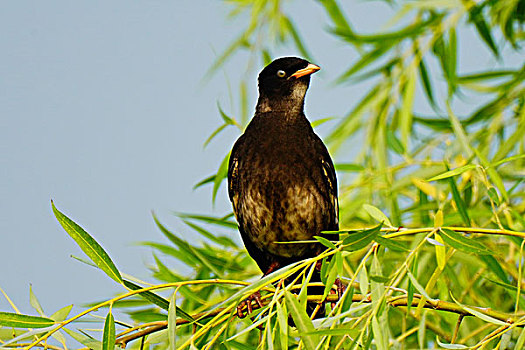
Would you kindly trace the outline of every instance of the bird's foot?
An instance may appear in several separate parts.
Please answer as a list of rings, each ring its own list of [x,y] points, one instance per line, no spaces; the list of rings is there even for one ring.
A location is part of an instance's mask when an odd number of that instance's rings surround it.
[[[343,294],[346,289],[346,287],[339,278],[335,278],[337,279],[333,282],[336,286],[336,290],[330,290],[330,293],[333,294],[337,293],[338,301],[340,300]],[[332,302],[331,305],[332,309],[335,308],[336,302]]]
[[[237,315],[239,318],[243,318],[252,313],[255,305],[255,309],[264,307],[263,306],[261,298],[261,295],[259,291],[257,291],[248,297],[247,299],[242,301],[237,307]],[[247,312],[245,315],[244,312],[244,308],[247,308]]]

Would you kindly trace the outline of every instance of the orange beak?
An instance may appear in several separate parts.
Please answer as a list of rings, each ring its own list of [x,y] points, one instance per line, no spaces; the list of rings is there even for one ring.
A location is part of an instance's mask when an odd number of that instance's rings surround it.
[[[314,64],[310,63],[309,63],[307,67],[299,70],[290,76],[290,78],[293,77],[297,78],[297,79],[304,76],[312,74],[320,70],[320,67]]]

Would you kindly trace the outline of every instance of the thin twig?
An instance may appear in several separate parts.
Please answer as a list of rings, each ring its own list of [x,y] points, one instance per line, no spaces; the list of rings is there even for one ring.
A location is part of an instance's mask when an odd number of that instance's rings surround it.
[[[455,313],[459,315],[461,320],[466,316],[474,316],[457,304],[437,299],[425,300],[424,308]],[[125,347],[131,341],[159,331],[167,328],[167,321],[160,321],[153,325],[130,335],[117,337],[116,344]],[[512,324],[525,314],[522,313],[518,315],[504,313],[490,309],[486,309],[474,306],[467,306],[496,319]],[[404,296],[397,296],[387,299],[387,304],[393,307],[407,307],[407,298]],[[338,301],[338,295],[329,295],[323,300],[321,295],[311,295],[306,298],[310,302],[322,302],[329,303]],[[227,308],[218,308],[208,312],[204,312],[193,315],[193,319],[203,319],[213,317],[225,311]],[[357,294],[352,297],[353,302],[371,303],[372,301],[369,296],[365,296]],[[412,302],[412,306],[417,306],[422,296],[415,293]],[[176,322],[177,326],[192,323],[186,319],[178,318]],[[263,305],[267,306],[270,302],[269,298],[262,300]],[[450,341],[450,337],[440,334],[445,340]],[[455,330],[452,340],[457,336],[457,330]],[[435,332],[435,328],[429,328]],[[237,317],[235,313],[232,317]]]

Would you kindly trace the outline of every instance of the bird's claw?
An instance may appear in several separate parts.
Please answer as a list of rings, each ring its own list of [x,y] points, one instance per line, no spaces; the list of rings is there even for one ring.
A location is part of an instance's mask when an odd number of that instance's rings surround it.
[[[336,286],[336,292],[334,293],[332,289],[329,293],[333,294],[337,293],[338,301],[340,300],[343,294],[346,289],[346,287],[339,278],[335,278],[337,279],[333,282]],[[336,304],[336,302],[332,302],[331,305],[332,309],[335,308]]]
[[[237,315],[239,318],[243,318],[252,313],[255,306],[255,310],[257,308],[262,308],[263,306],[261,298],[261,295],[259,291],[257,291],[251,295],[245,300],[242,301],[237,307]],[[247,314],[244,314],[244,310],[245,306],[247,309]],[[251,305],[254,301],[255,305]]]

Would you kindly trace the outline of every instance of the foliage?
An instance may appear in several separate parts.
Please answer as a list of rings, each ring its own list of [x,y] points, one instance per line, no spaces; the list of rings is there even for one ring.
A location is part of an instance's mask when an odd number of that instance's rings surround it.
[[[352,163],[337,163],[340,186],[341,241],[318,240],[329,248],[323,255],[283,268],[259,280],[257,267],[233,238],[237,228],[232,213],[220,218],[208,215],[178,214],[182,221],[203,238],[201,243],[185,240],[154,219],[169,243],[144,242],[158,253],[151,271],[158,284],[149,284],[119,272],[105,251],[88,233],[52,205],[58,221],[97,267],[122,286],[127,292],[97,304],[68,319],[69,307],[46,317],[31,291],[31,303],[40,316],[0,312],[0,338],[3,347],[42,346],[53,335],[60,349],[66,345],[62,330],[87,347],[111,349],[115,343],[130,347],[211,349],[292,348],[308,349],[465,348],[522,348],[525,343],[525,280],[523,276],[525,225],[524,141],[525,127],[525,67],[505,67],[505,52],[519,50],[524,38],[525,0],[453,0],[383,1],[397,9],[387,31],[360,35],[348,20],[346,12],[333,0],[317,1],[327,16],[327,26],[335,39],[361,53],[336,82],[370,86],[358,102],[350,106],[325,139],[336,159],[352,159]],[[312,56],[291,14],[287,14],[280,0],[231,0],[228,5],[232,8],[231,16],[249,17],[248,25],[209,69],[212,75],[240,50],[248,50],[251,58],[248,70],[261,66],[255,60],[269,61],[273,49],[280,45],[294,45],[302,57]],[[498,68],[459,72],[459,34],[462,27],[472,28],[498,64]],[[247,124],[246,81],[239,83],[240,110],[237,119],[218,107],[224,124],[206,141],[232,125],[241,129]],[[106,306],[108,310],[96,335],[70,328],[70,324]],[[243,319],[237,318],[237,304],[259,289],[265,306]],[[305,286],[317,261],[322,261],[321,274],[326,287],[323,295],[307,295]],[[307,300],[327,300],[328,317],[311,321],[304,310]],[[216,173],[195,186],[212,185],[213,199],[226,176],[226,156]],[[338,276],[347,287],[340,299],[331,288]],[[135,325],[115,320],[115,308],[126,311]],[[471,111],[459,113],[462,100],[478,101]],[[163,260],[169,256],[185,266],[177,272]],[[415,101],[425,100],[428,107],[423,114],[415,109]],[[298,285],[284,284],[283,278],[296,274]],[[360,142],[360,153],[352,157],[350,144]]]

